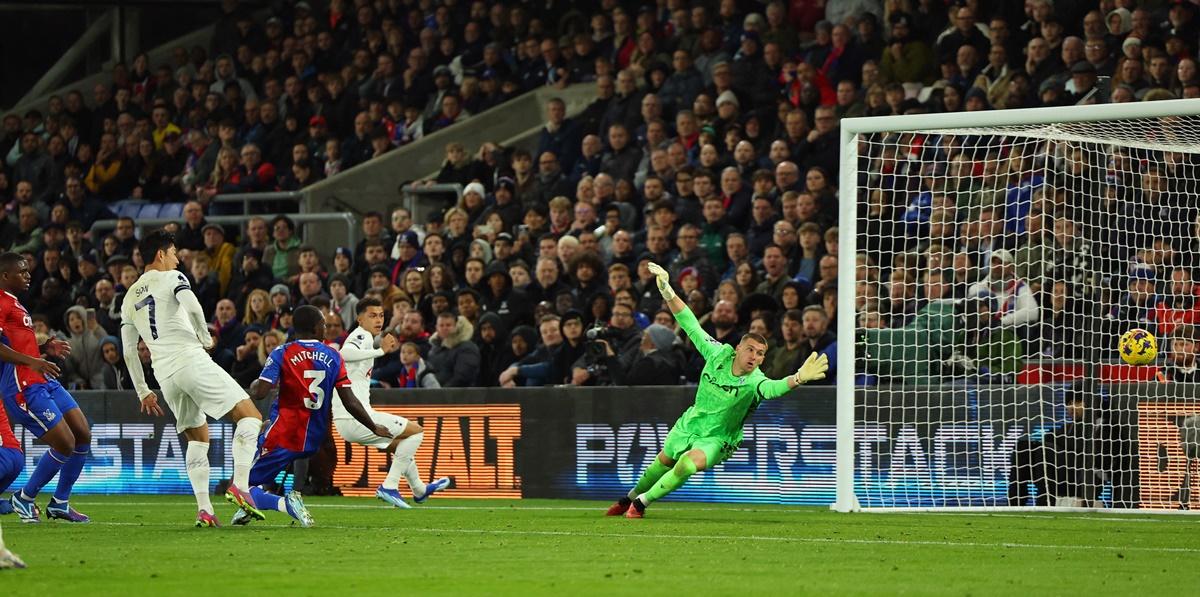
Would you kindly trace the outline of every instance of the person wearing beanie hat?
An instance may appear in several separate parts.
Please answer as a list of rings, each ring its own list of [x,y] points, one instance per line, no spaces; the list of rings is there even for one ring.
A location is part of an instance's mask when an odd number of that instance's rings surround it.
[[[675,348],[677,339],[674,332],[663,325],[651,324],[642,333],[638,352],[627,367],[622,367],[617,358],[610,358],[608,364],[615,385],[649,386],[660,385],[677,385],[683,376],[685,360],[682,351]]]
[[[284,284],[276,284],[270,288],[269,296],[274,306],[278,309],[279,307],[291,305],[291,293],[289,287]]]
[[[335,274],[329,278],[328,287],[331,300],[331,309],[333,313],[338,314],[341,318],[345,329],[353,329],[356,315],[356,309],[359,299],[352,291],[352,286],[349,276],[342,274]]]
[[[753,333],[744,334],[736,347],[717,342],[702,329],[693,312],[676,293],[666,269],[655,263],[649,263],[648,268],[662,297],[682,329],[705,362],[694,405],[682,414],[666,437],[663,448],[630,491],[607,510],[606,515],[642,519],[648,505],[678,489],[695,473],[712,468],[731,457],[743,439],[743,426],[748,414],[764,400],[782,397],[801,384],[823,379],[828,369],[828,356],[812,353],[795,373],[783,379],[769,379],[759,368],[768,348],[765,338]],[[665,343],[665,336],[648,328],[643,333],[640,355],[644,357],[670,353],[657,348]],[[649,377],[660,380],[670,374],[664,369],[653,370]],[[679,383],[677,377],[659,383]]]
[[[335,249],[333,260],[333,269],[332,274],[340,274],[348,276],[353,276],[354,266],[354,253],[349,247],[341,246]]]

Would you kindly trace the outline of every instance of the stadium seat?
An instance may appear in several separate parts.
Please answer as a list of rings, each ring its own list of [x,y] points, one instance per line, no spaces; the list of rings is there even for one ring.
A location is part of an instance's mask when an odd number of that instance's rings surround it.
[[[157,217],[162,218],[176,218],[181,217],[184,204],[182,203],[168,203],[164,204],[161,204]]]
[[[146,205],[147,201],[130,199],[116,202],[112,210],[117,217],[136,217],[139,213],[142,207]]]
[[[138,218],[147,219],[157,218],[160,211],[161,205],[150,203],[142,206],[137,215]]]

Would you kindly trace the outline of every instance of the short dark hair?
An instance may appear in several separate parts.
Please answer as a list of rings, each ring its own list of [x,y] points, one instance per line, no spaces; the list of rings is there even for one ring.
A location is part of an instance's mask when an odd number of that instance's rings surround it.
[[[382,301],[378,298],[372,296],[368,296],[361,299],[357,302],[355,315],[358,316],[365,312],[368,307],[378,307],[382,308]]]
[[[301,245],[298,250],[298,254],[309,253],[318,253],[317,249],[310,245]]]
[[[139,244],[140,253],[144,262],[149,263],[153,262],[156,258],[159,251],[165,251],[175,244],[175,235],[164,228],[159,228],[150,232],[143,237]]]
[[[0,255],[0,272],[7,272],[16,268],[18,263],[25,259],[21,254],[14,252],[6,252]]]
[[[295,232],[296,225],[294,221],[290,218],[285,215],[277,215],[272,219],[271,224],[272,229],[278,222],[284,222],[287,226],[291,232]]]
[[[318,308],[311,305],[304,305],[295,309],[292,314],[293,318],[293,326],[297,333],[311,335],[315,335],[318,324],[324,322],[324,316]]]

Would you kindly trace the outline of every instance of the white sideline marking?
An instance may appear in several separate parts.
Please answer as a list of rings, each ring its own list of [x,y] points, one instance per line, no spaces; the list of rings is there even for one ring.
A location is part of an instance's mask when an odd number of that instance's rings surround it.
[[[1033,512],[1025,514],[990,512],[961,512],[901,511],[886,513],[891,515],[926,516],[959,516],[1031,519],[1079,519],[1114,522],[1142,522],[1184,524],[1200,524],[1200,517],[1163,516],[1134,511],[1123,514],[1108,516],[1089,515],[1085,513],[1059,512],[1048,509],[1044,512]],[[607,507],[563,506],[450,506],[424,505],[417,509],[477,511],[598,511]],[[691,507],[678,509],[696,512],[738,512],[794,514],[825,514],[831,512],[818,507],[781,505],[771,509],[740,507]],[[184,507],[195,508],[195,502],[94,502],[80,501],[76,505],[83,507],[97,506],[148,507]],[[396,509],[390,505],[356,504],[306,504],[310,509],[385,510]],[[657,509],[673,509],[668,502],[655,507]],[[855,516],[854,512],[845,516]]]
[[[824,537],[785,537],[750,535],[694,535],[651,533],[603,533],[591,532],[442,528],[404,527],[404,531],[419,533],[440,534],[543,536],[629,539],[756,541],[779,543],[879,545],[949,547],[1033,549],[1107,551],[1124,552],[1128,551],[1166,553],[1200,553],[1200,548],[1170,547],[1112,546],[1066,544],[1002,543],[873,539],[832,538]],[[173,528],[190,531],[189,524],[177,523],[94,522],[88,524],[111,526],[131,526]],[[318,523],[315,527],[342,530],[368,531],[376,528],[339,525],[322,525]],[[255,526],[274,528],[292,528],[293,525],[267,524],[256,523]]]

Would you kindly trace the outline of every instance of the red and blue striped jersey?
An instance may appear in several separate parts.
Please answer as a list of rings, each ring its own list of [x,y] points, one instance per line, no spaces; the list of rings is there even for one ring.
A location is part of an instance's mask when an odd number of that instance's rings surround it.
[[[262,445],[263,449],[281,448],[298,452],[314,451],[320,447],[330,424],[331,416],[330,400],[339,399],[334,395],[337,387],[350,387],[343,360],[338,351],[315,340],[298,340],[277,347],[270,355],[259,378],[280,388],[278,396],[271,408],[270,424]]]
[[[5,291],[0,291],[0,341],[16,351],[34,358],[41,358],[41,354],[29,313],[15,296]],[[45,377],[26,366],[0,361],[0,391],[9,396],[14,396],[32,384],[47,383]]]

